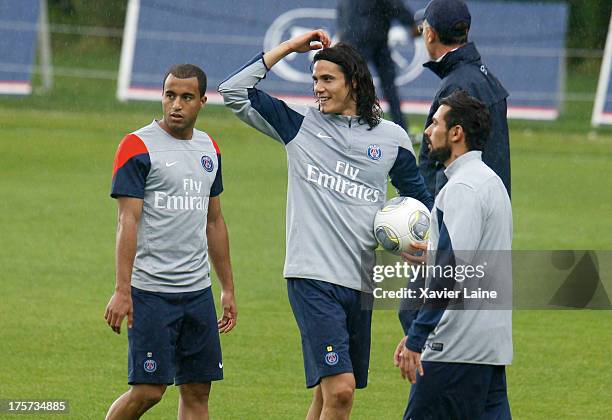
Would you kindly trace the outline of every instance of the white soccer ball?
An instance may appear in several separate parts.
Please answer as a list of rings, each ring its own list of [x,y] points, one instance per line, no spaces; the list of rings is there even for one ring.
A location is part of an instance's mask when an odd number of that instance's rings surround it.
[[[396,197],[386,202],[386,203],[377,213],[374,220],[374,234],[379,244],[386,250],[398,254],[409,250],[411,242],[424,243],[428,241],[431,218],[431,214],[429,210],[422,202],[410,197]]]

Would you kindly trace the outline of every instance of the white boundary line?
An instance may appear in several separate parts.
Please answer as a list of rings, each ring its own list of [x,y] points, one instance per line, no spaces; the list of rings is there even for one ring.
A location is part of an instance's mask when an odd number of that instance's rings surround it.
[[[539,120],[552,121],[557,119],[559,115],[558,110],[553,108],[535,107],[524,107],[518,106],[514,107],[510,106],[508,109],[507,114],[508,118],[513,119],[535,120]]]
[[[612,112],[605,112],[601,114],[600,113],[599,119],[600,123],[605,124],[612,124]]]
[[[132,70],[136,39],[139,16],[140,0],[129,0],[126,16],[126,21],[124,31],[121,54],[117,87],[117,98],[123,102],[129,98],[128,91],[131,81]]]
[[[557,110],[553,108],[537,107],[525,107],[517,106],[508,108],[508,117],[515,119],[542,120],[555,120],[559,114]],[[129,87],[125,93],[125,99],[153,101],[161,100],[161,89],[139,88]],[[429,102],[403,101],[400,108],[406,113],[427,114],[431,105]],[[280,95],[278,98],[292,104],[303,105],[314,105],[312,97],[304,96],[290,96]],[[216,93],[207,93],[208,103],[213,104],[223,104],[223,99],[220,94]],[[384,101],[381,104],[385,109],[387,104]]]
[[[591,122],[592,126],[598,126],[601,124],[612,124],[609,115],[604,117],[604,105],[608,88],[608,85],[610,81],[612,64],[612,15],[611,15],[606,43],[604,51],[604,57],[602,63],[594,105]]]
[[[32,87],[30,81],[0,81],[0,94],[23,95],[29,95],[32,91]]]

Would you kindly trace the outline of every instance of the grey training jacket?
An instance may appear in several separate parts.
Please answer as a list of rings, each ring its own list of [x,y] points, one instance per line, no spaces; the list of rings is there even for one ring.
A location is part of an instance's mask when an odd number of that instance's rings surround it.
[[[255,88],[268,71],[263,61],[263,54],[259,54],[218,87],[226,105],[242,120],[285,146],[288,160],[288,183],[286,221],[286,256],[284,274],[285,278],[306,278],[324,281],[355,289],[368,291],[377,243],[373,233],[373,221],[376,211],[385,204],[388,176],[401,195],[414,197],[431,208],[433,201],[418,170],[410,139],[404,130],[394,123],[384,120],[372,129],[360,118],[323,113],[312,107],[294,107]]]

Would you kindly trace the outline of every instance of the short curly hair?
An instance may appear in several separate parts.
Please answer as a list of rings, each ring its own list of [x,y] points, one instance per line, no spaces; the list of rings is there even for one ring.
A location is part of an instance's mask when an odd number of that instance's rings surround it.
[[[490,118],[488,109],[481,101],[471,96],[465,90],[457,90],[448,96],[440,100],[439,104],[448,106],[450,108],[444,117],[445,122],[448,129],[457,125],[461,126],[465,134],[466,143],[469,150],[478,150],[482,151],[490,134]]]
[[[177,78],[182,79],[196,77],[198,81],[198,85],[199,89],[200,97],[204,97],[206,92],[207,86],[207,77],[204,71],[199,67],[195,65],[191,64],[176,64],[171,67],[166,73],[163,79],[162,85],[162,89],[164,89],[166,80],[170,74],[171,74]]]

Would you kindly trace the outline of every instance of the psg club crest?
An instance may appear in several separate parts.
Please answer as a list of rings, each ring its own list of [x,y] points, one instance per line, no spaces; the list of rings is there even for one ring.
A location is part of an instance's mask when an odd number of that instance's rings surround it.
[[[202,155],[201,161],[202,167],[208,172],[212,172],[214,168],[214,164],[212,158],[206,155],[204,155],[203,157]]]
[[[337,353],[333,351],[329,351],[325,356],[325,361],[328,365],[333,366],[337,364],[339,359],[339,357]]]
[[[379,160],[382,156],[382,152],[381,148],[377,145],[375,144],[371,144],[373,145],[369,145],[367,151],[367,155],[370,159],[375,161]]]
[[[153,359],[146,359],[143,366],[146,372],[151,373],[155,372],[157,368],[157,364],[155,360]]]

